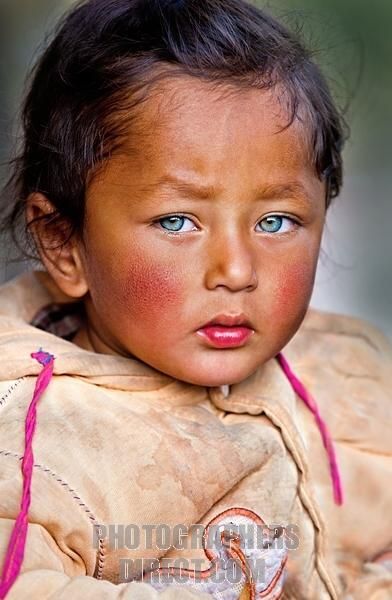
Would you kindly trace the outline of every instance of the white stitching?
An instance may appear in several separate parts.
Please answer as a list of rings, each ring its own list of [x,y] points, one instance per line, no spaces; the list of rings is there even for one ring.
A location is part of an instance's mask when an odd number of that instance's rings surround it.
[[[0,402],[0,406],[2,406],[10,396],[13,391],[20,385],[20,383],[26,379],[25,375],[24,377],[17,379],[10,387],[5,394],[1,397]]]
[[[67,490],[77,502],[80,507],[87,513],[88,517],[93,524],[99,526],[96,528],[100,531],[99,523],[92,512],[76,493],[76,491],[66,482],[53,471],[49,468],[36,463],[33,466],[49,474]],[[97,552],[97,557],[95,569],[93,577],[97,579],[102,579],[102,572],[104,567],[105,551],[105,540],[100,536],[98,540],[99,545],[99,549]],[[23,456],[10,451],[0,450],[0,454],[7,456],[12,456],[20,461],[23,460]]]

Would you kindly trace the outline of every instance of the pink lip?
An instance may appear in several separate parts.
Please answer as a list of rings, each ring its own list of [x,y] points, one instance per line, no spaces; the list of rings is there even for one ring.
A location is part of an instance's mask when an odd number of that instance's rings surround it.
[[[252,324],[245,314],[243,313],[237,315],[227,314],[221,314],[217,315],[207,322],[202,325],[202,329],[211,326],[237,327],[246,327],[252,330]]]
[[[226,348],[239,347],[245,344],[248,339],[254,332],[254,330],[243,326],[233,326],[229,327],[218,325],[208,325],[198,330],[197,334],[204,338],[211,346],[221,348]]]

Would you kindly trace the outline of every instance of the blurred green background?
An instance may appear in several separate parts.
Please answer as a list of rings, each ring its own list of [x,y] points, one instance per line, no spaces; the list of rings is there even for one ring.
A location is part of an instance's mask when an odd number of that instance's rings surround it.
[[[351,136],[345,150],[345,179],[343,191],[329,212],[323,242],[315,288],[311,304],[321,309],[356,315],[367,319],[392,337],[392,200],[391,195],[392,81],[392,0],[293,0],[272,0],[255,2],[279,17],[291,27],[301,27],[304,39],[314,49],[314,57],[326,73],[340,107],[348,106],[345,115],[351,129]],[[73,3],[69,0],[0,0],[0,162],[5,161],[11,155],[17,139],[16,122],[25,73],[38,54],[40,45],[58,17]],[[0,279],[7,279],[22,269],[21,265],[6,265],[3,260],[0,264]],[[3,167],[0,173],[1,179],[7,176],[7,169]]]

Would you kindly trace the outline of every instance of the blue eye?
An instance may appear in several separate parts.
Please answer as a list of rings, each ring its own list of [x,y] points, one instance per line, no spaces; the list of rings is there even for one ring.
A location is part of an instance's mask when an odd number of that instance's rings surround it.
[[[177,215],[172,215],[167,217],[162,218],[157,221],[163,228],[170,232],[177,232],[190,231],[194,230],[194,227],[190,229],[183,229],[184,224],[187,220],[191,223],[193,222],[185,216]]]
[[[282,225],[284,221],[288,221],[295,227],[296,223],[292,218],[276,215],[270,215],[259,222],[260,224],[265,223],[266,225],[261,229],[267,233],[285,233],[288,231],[287,229],[282,231]]]

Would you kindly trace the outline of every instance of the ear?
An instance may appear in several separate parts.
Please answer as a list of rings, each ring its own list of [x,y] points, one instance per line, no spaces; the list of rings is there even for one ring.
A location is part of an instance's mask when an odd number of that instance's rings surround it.
[[[74,298],[82,298],[88,291],[88,285],[86,280],[82,257],[82,242],[75,234],[69,239],[70,225],[63,219],[49,219],[56,213],[56,209],[46,196],[40,193],[33,193],[28,197],[26,205],[26,218],[27,226],[32,235],[43,264],[60,289],[67,295]]]

